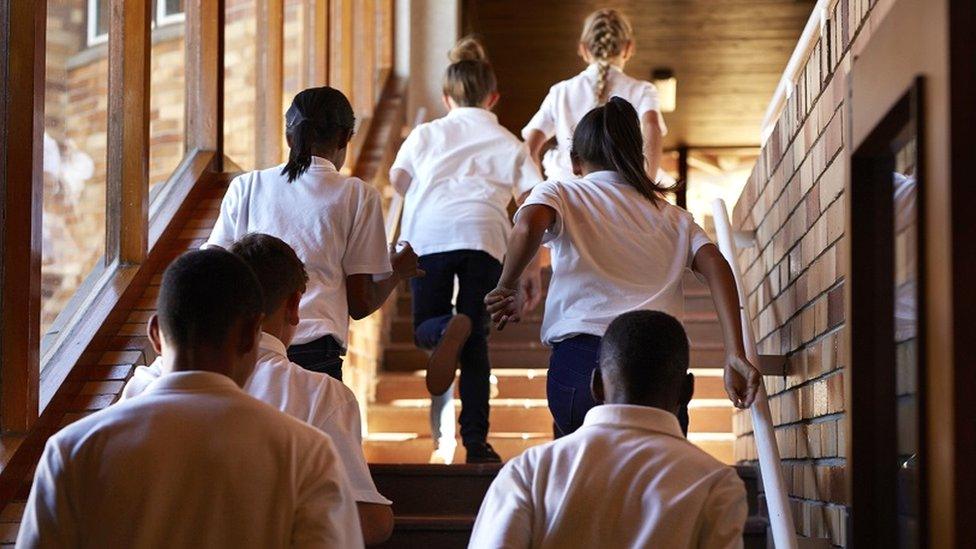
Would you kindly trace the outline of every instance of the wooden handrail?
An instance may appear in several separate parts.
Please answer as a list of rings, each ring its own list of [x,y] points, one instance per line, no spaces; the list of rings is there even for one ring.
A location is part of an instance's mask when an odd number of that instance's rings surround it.
[[[385,221],[385,225],[388,242],[392,245],[396,243],[399,235],[399,228],[403,210],[404,198],[400,193],[391,187],[392,193],[390,204]],[[410,128],[412,129],[423,123],[426,118],[427,112],[426,107],[419,107]]]

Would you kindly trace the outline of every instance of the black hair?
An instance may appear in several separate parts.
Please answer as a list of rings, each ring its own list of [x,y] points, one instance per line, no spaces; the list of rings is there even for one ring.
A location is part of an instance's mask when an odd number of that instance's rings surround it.
[[[355,117],[351,104],[342,92],[330,87],[320,87],[303,90],[296,95],[286,114],[286,131],[290,145],[289,159],[281,173],[287,177],[290,183],[303,174],[311,164],[311,150],[314,145],[325,145],[340,148],[345,146],[352,134],[355,124]]]
[[[305,266],[292,247],[277,237],[260,233],[252,233],[244,236],[231,246],[230,251],[242,259],[253,270],[262,289],[264,300],[264,314],[270,315],[276,312],[284,303],[288,297],[296,292],[301,292],[305,290],[308,278]]]
[[[259,316],[262,311],[262,290],[252,269],[239,257],[225,250],[214,248],[188,252],[174,260],[164,272],[157,302],[157,314],[162,332],[168,341],[178,346],[194,347],[199,346],[216,346],[224,342],[231,327],[240,320]]]
[[[689,345],[685,330],[677,319],[663,312],[640,310],[622,314],[612,321],[605,333],[601,343],[600,368],[604,375],[614,380],[628,402],[637,403],[655,403],[664,407],[678,406],[685,397],[685,379],[689,364]]]
[[[590,110],[582,119],[574,131],[571,154],[574,158],[618,173],[643,196],[656,205],[663,197],[663,193],[671,189],[663,186],[650,179],[647,174],[643,146],[643,138],[636,110],[627,100],[619,97],[612,97],[606,104]]]

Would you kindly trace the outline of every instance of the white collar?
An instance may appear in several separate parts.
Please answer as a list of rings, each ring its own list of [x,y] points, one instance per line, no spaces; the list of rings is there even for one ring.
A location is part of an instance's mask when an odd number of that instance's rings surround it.
[[[592,172],[583,177],[583,179],[589,181],[604,182],[622,184],[626,184],[626,182],[619,172],[611,170],[601,170]]]
[[[204,371],[182,371],[168,373],[157,378],[147,386],[144,392],[162,391],[175,392],[210,392],[241,391],[240,387],[228,376],[214,372]]]
[[[310,162],[309,169],[319,169],[327,171],[336,172],[338,171],[333,163],[329,160],[325,158],[313,155]]]
[[[463,117],[484,118],[496,123],[497,123],[497,115],[486,109],[479,107],[455,107],[448,112],[446,118]]]
[[[287,348],[281,340],[274,336],[266,332],[262,332],[259,344],[259,349],[275,353],[279,355],[287,357]]]
[[[684,439],[677,417],[672,413],[662,409],[647,406],[635,405],[603,404],[589,410],[584,419],[584,427],[589,426],[601,425],[616,428],[632,428],[660,433]]]

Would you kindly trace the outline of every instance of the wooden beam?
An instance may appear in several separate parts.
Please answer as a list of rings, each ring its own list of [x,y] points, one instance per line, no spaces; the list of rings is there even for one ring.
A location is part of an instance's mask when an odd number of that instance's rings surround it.
[[[225,0],[187,0],[185,11],[186,46],[185,51],[186,83],[185,120],[185,152],[190,153],[195,150],[216,152],[215,158],[219,160],[222,156],[223,142],[223,44]]]
[[[280,163],[282,158],[283,112],[283,35],[284,13],[283,0],[257,0],[257,14],[255,95],[256,103],[255,138],[255,154],[257,169],[266,168]]]
[[[330,4],[331,14],[329,25],[330,30],[329,45],[330,62],[329,67],[329,85],[343,92],[352,101],[350,94],[353,83],[353,65],[352,61],[353,41],[353,3],[349,0],[332,0]]]
[[[108,98],[109,118],[108,122],[106,247],[105,260],[108,265],[117,260],[122,265],[139,264],[146,258],[147,247],[150,93],[151,20],[153,4],[151,0],[110,0],[110,19],[108,53]]]
[[[375,81],[376,77],[377,44],[376,35],[376,14],[374,1],[361,1],[354,3],[352,40],[356,58],[356,62],[351,64],[353,72],[352,94],[351,99],[357,115],[364,117],[370,117],[377,100],[376,85]]]
[[[39,385],[41,218],[43,191],[43,150],[46,2],[2,2],[0,6],[0,175],[0,428],[4,432],[26,432],[37,418]]]
[[[305,35],[306,54],[305,81],[308,87],[317,87],[327,85],[329,81],[329,20],[330,4],[329,0],[306,0]]]

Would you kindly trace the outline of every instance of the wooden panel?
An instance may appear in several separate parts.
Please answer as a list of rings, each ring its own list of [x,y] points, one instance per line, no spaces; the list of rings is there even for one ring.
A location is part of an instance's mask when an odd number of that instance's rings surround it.
[[[671,67],[677,78],[677,111],[663,115],[669,130],[664,146],[671,149],[684,142],[693,145],[758,144],[761,119],[781,74],[815,2],[810,0],[723,1],[719,9],[714,0],[622,0],[612,3],[629,17],[635,30],[636,52],[625,71],[636,78],[649,79],[654,67]],[[520,131],[537,109],[552,83],[574,76],[586,67],[575,53],[583,21],[590,12],[607,4],[593,0],[539,0],[529,3],[513,0],[486,2],[464,0],[462,18],[465,33],[475,33],[482,37],[498,76],[502,98],[496,110],[502,123],[515,132]]]
[[[355,2],[354,7],[353,20],[355,24],[353,32],[353,44],[356,60],[353,64],[353,86],[351,98],[355,112],[364,118],[370,116],[376,97],[375,75],[376,69],[376,19],[375,0]]]
[[[329,67],[329,85],[350,96],[353,82],[353,40],[353,2],[349,0],[331,0],[330,5],[331,11],[329,45],[330,62]]]
[[[111,0],[108,58],[109,108],[107,173],[106,264],[117,260],[122,264],[139,264],[145,259],[147,249],[150,97],[150,69],[152,0]]]
[[[307,0],[306,7],[305,29],[306,43],[306,82],[309,87],[315,87],[327,85],[329,80],[329,13],[330,4],[329,0]]]
[[[42,158],[43,146],[46,2],[5,2],[0,5],[0,89],[0,180],[0,332],[0,428],[4,432],[25,432],[35,421],[38,413],[41,217],[43,181]]]
[[[256,165],[258,169],[269,167],[280,163],[282,159],[282,146],[280,138],[283,134],[282,90],[283,82],[283,35],[284,13],[283,0],[257,0],[257,45],[255,84],[256,111],[255,138]]]
[[[218,160],[222,154],[223,136],[223,108],[222,104],[223,86],[223,38],[225,9],[225,0],[187,0],[186,5],[186,68],[185,135],[186,151],[203,150],[216,151]]]

